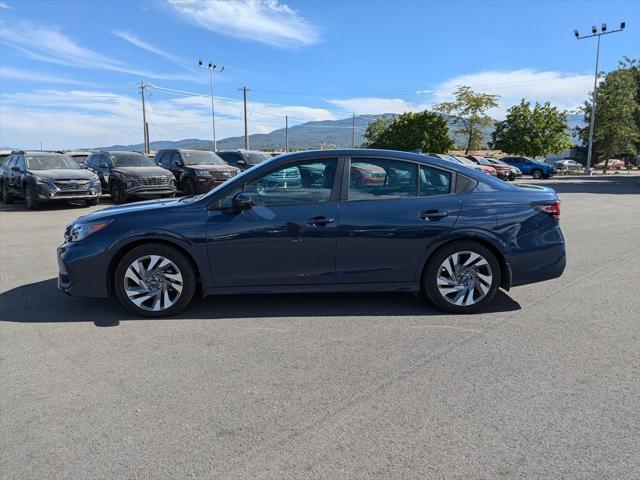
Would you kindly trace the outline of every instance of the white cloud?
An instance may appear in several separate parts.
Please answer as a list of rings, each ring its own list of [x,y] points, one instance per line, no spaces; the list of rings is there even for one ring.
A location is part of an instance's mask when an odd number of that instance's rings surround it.
[[[137,47],[162,57],[187,70],[192,70],[193,68],[187,64],[184,60],[177,56],[169,53],[143,40],[131,33],[126,31],[114,31],[113,34]]]
[[[4,94],[0,99],[3,107],[0,111],[0,144],[14,147],[31,148],[38,146],[41,140],[46,148],[54,149],[105,146],[116,144],[142,143],[142,117],[139,96],[88,90],[42,90],[29,93]],[[211,139],[211,117],[209,97],[196,95],[183,97],[166,97],[161,92],[150,89],[151,95],[147,97],[147,118],[149,122],[151,140],[177,140],[187,138]],[[334,119],[333,115],[326,109],[297,106],[279,106],[256,102],[249,102],[249,133],[266,133],[284,126],[284,116],[289,115],[291,125],[308,121]],[[242,99],[216,97],[216,127],[218,139],[241,135],[243,131],[242,110]]]
[[[28,58],[44,62],[66,66],[87,69],[113,71],[139,77],[170,80],[181,80],[194,81],[194,76],[166,74],[131,68],[119,61],[80,45],[57,29],[39,25],[23,22],[12,28],[0,28],[0,41],[20,51]],[[24,35],[23,31],[29,31],[29,35]]]
[[[520,102],[522,98],[535,102],[548,102],[563,110],[573,110],[585,101],[588,93],[593,87],[593,75],[588,74],[566,73],[551,71],[538,71],[531,69],[521,69],[510,71],[489,71],[457,76],[438,85],[433,89],[418,92],[428,94],[432,104],[453,99],[453,93],[459,85],[468,85],[478,92],[500,95],[499,107],[489,113],[496,118],[503,118],[507,109],[511,106]]]
[[[47,73],[24,70],[0,65],[0,76],[4,79],[8,79],[51,84],[64,84],[82,86],[91,86],[95,84],[78,80],[70,78],[53,75]]]
[[[13,8],[6,3],[1,1],[0,1],[0,9],[11,9]]]
[[[167,0],[169,5],[187,20],[194,22],[201,27],[217,33],[261,42],[280,47],[303,46],[317,43],[320,39],[318,29],[296,11],[287,5],[276,0],[232,0],[222,1],[210,0],[206,1],[198,0]]]
[[[412,103],[402,99],[396,98],[360,97],[359,98],[341,99],[331,99],[326,101],[334,105],[345,111],[345,114],[352,112],[358,115],[390,113],[401,113],[409,111],[421,111],[427,108],[427,104]]]

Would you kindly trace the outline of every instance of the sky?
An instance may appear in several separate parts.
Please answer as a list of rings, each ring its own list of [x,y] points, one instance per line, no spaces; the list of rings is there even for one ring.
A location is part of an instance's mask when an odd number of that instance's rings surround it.
[[[295,0],[157,0],[66,1],[0,0],[0,147],[59,149],[141,143],[143,134],[140,82],[145,82],[147,115],[151,140],[211,139],[210,71],[197,67],[198,59],[214,61],[224,71],[214,73],[217,139],[243,134],[242,87],[248,87],[248,133],[265,133],[284,126],[286,114],[290,126],[308,121],[337,119],[351,116],[424,110],[450,98],[458,85],[468,85],[480,92],[500,95],[499,107],[490,112],[494,118],[502,118],[507,108],[525,98],[532,101],[549,102],[564,110],[575,111],[593,87],[596,39],[575,40],[572,29],[588,34],[593,24],[607,23],[609,31],[626,21],[625,31],[602,37],[600,71],[612,71],[623,56],[640,57],[640,1],[561,1]]]

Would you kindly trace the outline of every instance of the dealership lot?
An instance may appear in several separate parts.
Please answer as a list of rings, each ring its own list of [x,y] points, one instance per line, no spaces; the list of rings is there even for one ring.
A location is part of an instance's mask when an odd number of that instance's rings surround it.
[[[640,175],[581,178],[566,177],[534,182],[556,188],[563,202],[561,224],[567,240],[568,266],[562,278],[501,293],[492,311],[470,316],[446,315],[406,294],[211,297],[198,301],[175,320],[141,320],[126,313],[113,301],[71,298],[57,292],[55,251],[67,222],[91,209],[69,206],[28,212],[22,204],[0,206],[0,352],[1,478],[515,478],[633,478],[639,469],[640,327]]]

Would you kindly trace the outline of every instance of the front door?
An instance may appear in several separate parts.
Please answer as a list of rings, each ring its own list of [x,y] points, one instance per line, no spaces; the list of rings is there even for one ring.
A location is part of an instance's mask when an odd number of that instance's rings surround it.
[[[371,283],[410,282],[414,281],[420,261],[431,243],[448,232],[454,225],[461,207],[459,198],[450,192],[452,175],[447,171],[411,162],[383,159],[355,159],[351,160],[348,198],[341,206],[336,265],[336,283]]]
[[[209,212],[207,234],[209,260],[215,287],[227,287],[319,284],[334,283],[335,275],[336,235],[339,210],[334,189],[338,161],[335,157],[310,161],[302,161],[272,169],[218,200],[217,207]],[[246,210],[238,211],[232,207],[232,198],[241,191],[251,194],[254,206]]]

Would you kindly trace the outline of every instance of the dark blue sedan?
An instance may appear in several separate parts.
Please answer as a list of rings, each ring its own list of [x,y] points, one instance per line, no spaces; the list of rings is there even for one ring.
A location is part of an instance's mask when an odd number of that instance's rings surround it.
[[[259,164],[204,195],[115,206],[83,216],[67,227],[64,244],[58,248],[60,290],[76,296],[106,297],[114,293],[125,308],[136,314],[152,317],[176,314],[187,306],[196,292],[204,294],[394,291],[423,293],[445,312],[472,313],[491,301],[498,290],[559,277],[566,266],[565,244],[559,225],[560,205],[555,191],[541,186],[513,185],[465,167],[434,157],[396,151],[354,150],[304,152],[284,155]],[[300,180],[292,183],[268,181],[282,173]]]

